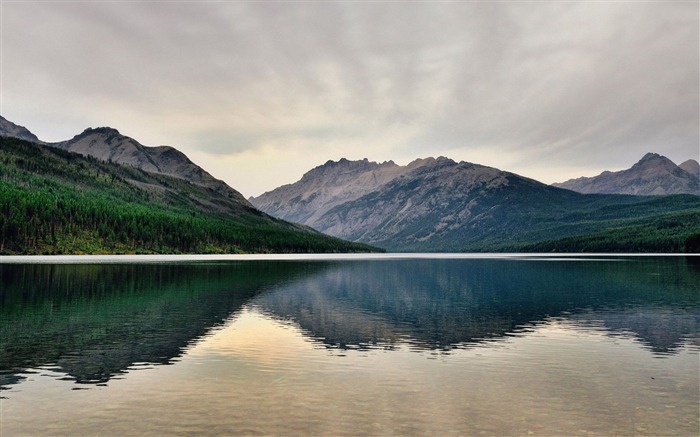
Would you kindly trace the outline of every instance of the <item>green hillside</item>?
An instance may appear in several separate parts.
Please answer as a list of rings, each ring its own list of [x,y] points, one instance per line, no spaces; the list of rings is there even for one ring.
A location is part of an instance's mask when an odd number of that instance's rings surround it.
[[[700,210],[664,214],[647,219],[630,219],[603,231],[540,242],[520,247],[519,251],[530,252],[584,252],[591,253],[595,252],[638,253],[700,253]]]
[[[14,138],[1,137],[0,142],[0,254],[90,254],[113,253],[268,253],[307,252],[367,252],[380,250],[364,244],[353,243],[321,234],[306,227],[275,219],[236,199],[226,197],[213,190],[174,177],[153,174],[127,166],[118,165]]]

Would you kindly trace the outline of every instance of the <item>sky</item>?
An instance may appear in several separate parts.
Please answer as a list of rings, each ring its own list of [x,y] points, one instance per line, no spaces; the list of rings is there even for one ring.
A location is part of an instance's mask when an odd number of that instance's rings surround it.
[[[493,1],[122,1],[0,1],[0,114],[49,142],[67,140],[89,127],[110,126],[148,146],[171,145],[248,197],[297,181],[305,172],[329,160],[348,159],[391,160],[403,165],[417,158],[441,156],[495,167],[549,183],[630,167],[648,151],[663,154],[678,164],[700,156],[700,2],[696,1]]]

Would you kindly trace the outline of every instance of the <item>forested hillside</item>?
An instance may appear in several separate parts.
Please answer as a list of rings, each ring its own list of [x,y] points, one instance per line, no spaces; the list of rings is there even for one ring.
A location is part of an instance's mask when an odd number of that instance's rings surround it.
[[[700,253],[700,211],[695,211],[672,213],[657,218],[632,220],[622,223],[618,227],[608,230],[527,245],[520,247],[518,251],[529,252],[573,252],[604,253],[608,252],[621,253]]]
[[[229,199],[212,189],[193,184],[182,179],[106,162],[14,138],[1,137],[0,142],[0,254],[137,253],[233,253],[256,252],[361,252],[378,250],[367,245],[348,242],[321,234],[306,227],[275,219],[234,199]]]

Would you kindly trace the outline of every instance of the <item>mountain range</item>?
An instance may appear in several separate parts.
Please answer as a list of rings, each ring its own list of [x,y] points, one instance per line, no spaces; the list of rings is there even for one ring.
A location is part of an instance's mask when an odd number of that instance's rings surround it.
[[[45,144],[27,129],[0,117],[2,182],[15,205],[24,205],[24,218],[6,206],[3,221],[21,229],[34,223],[31,233],[11,228],[13,243],[8,245],[5,233],[0,242],[0,252],[117,251],[348,251],[376,250],[367,244],[394,251],[523,251],[676,252],[693,249],[700,238],[700,198],[697,194],[697,161],[690,160],[678,166],[660,155],[649,154],[627,171],[601,174],[609,191],[634,188],[635,193],[668,191],[692,193],[656,196],[608,194],[587,194],[549,185],[502,170],[468,162],[457,162],[445,157],[418,159],[404,166],[391,162],[332,160],[307,172],[300,180],[247,200],[237,191],[205,171],[172,146],[147,147],[109,127],[91,128],[66,141]],[[88,213],[79,238],[70,234],[76,228],[56,217],[75,217],[60,209],[44,223],[30,215],[42,210],[41,202],[58,205],[56,191],[76,205],[76,214]],[[157,215],[149,226],[135,226],[146,214]],[[113,224],[98,223],[98,214],[109,216]],[[25,207],[30,200],[36,203],[31,209]],[[337,238],[363,244],[353,245]],[[111,211],[116,204],[122,211]]]
[[[348,242],[322,234],[308,227],[274,218],[256,209],[238,192],[193,163],[182,153],[171,147],[147,147],[111,128],[88,129],[71,140],[59,143],[44,143],[24,128],[0,117],[0,254],[61,253],[179,253],[300,252],[363,252],[380,250],[366,245]]]
[[[41,141],[32,133],[23,126],[19,126],[0,116],[0,136],[17,138],[54,147],[92,157],[102,160],[131,166],[152,173],[168,175],[187,180],[192,183],[211,189],[246,206],[251,206],[241,194],[222,181],[215,178],[203,169],[189,160],[185,154],[170,146],[148,147],[129,137],[120,134],[118,130],[109,127],[89,128],[69,140],[55,143],[48,143]]]
[[[403,167],[392,162],[376,163],[367,161],[332,160],[309,171],[299,181],[249,199],[252,204],[271,215],[305,224],[325,233],[353,241],[360,241],[396,251],[521,251],[525,250],[584,251],[654,251],[681,250],[685,239],[700,231],[700,197],[694,195],[644,196],[585,194],[543,184],[516,174],[476,164],[441,157],[416,160]]]
[[[686,193],[700,195],[700,165],[697,160],[690,159],[677,165],[667,158],[655,153],[648,153],[629,169],[614,172],[606,171],[595,177],[581,177],[552,185],[583,193],[624,194],[641,195],[661,195]]]

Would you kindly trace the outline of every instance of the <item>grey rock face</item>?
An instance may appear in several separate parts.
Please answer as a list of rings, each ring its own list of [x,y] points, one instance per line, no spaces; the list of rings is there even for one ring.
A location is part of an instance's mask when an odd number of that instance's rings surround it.
[[[439,157],[417,160],[406,166],[398,166],[392,162],[379,164],[366,161],[331,161],[310,171],[298,182],[284,186],[251,200],[253,204],[266,213],[305,224],[327,234],[355,241],[372,242],[386,248],[401,250],[462,250],[471,243],[497,237],[507,242],[510,234],[517,234],[523,227],[523,218],[529,210],[541,208],[541,198],[554,205],[579,194],[545,185],[535,181],[493,168]],[[518,212],[509,215],[511,209]]]
[[[554,186],[588,194],[592,193],[646,195],[689,194],[700,195],[700,166],[696,160],[689,160],[678,166],[665,157],[654,153],[647,153],[643,158],[629,169],[615,172],[606,171],[595,177],[583,177],[552,185]]]
[[[67,141],[49,144],[55,147],[87,156],[91,156],[102,161],[110,161],[135,167],[150,172],[160,172],[160,168],[147,151],[145,147],[131,138],[123,136],[115,129],[104,127],[94,129],[90,127],[80,134]]]
[[[700,177],[700,162],[699,164],[697,160],[690,159],[680,164],[679,163],[679,167],[687,172],[692,175],[695,175],[696,177]]]
[[[0,136],[11,137],[29,141],[37,143],[42,143],[36,136],[27,129],[25,127],[17,125],[0,116]]]
[[[330,161],[307,172],[298,182],[280,187],[255,198],[249,199],[254,206],[271,215],[315,227],[323,215],[331,209],[346,202],[354,200],[374,191],[380,187],[411,170],[425,164],[429,160],[417,160],[406,166],[400,166],[391,161],[381,163],[371,162],[366,159],[359,161],[350,161],[343,158],[337,162]]]
[[[506,173],[497,169],[464,162],[457,163],[447,158],[431,158],[394,179],[377,190],[354,202],[345,203],[330,210],[314,224],[323,232],[357,241],[374,241],[399,240],[406,243],[425,241],[441,234],[461,228],[482,214],[480,198],[487,193],[492,193],[510,184]]]
[[[238,192],[222,181],[217,179],[188,159],[186,155],[174,148],[169,146],[149,147],[141,144],[132,138],[122,135],[115,129],[107,127],[88,128],[82,133],[67,141],[49,144],[54,147],[92,157],[105,161],[110,161],[135,167],[153,173],[159,173],[183,179],[197,185],[211,189],[228,198],[247,206],[251,206],[247,200]]]

